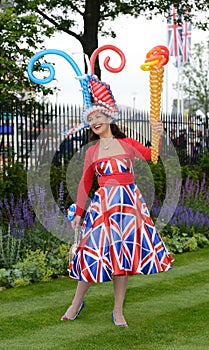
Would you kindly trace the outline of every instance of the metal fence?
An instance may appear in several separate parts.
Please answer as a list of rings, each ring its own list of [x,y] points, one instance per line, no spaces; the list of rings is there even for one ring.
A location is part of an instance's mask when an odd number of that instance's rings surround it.
[[[89,131],[85,130],[78,132],[72,137],[64,137],[61,132],[69,129],[73,126],[80,123],[79,117],[83,109],[79,106],[65,105],[60,106],[46,104],[42,105],[34,103],[20,102],[5,102],[0,105],[0,168],[3,173],[8,163],[12,164],[17,161],[23,163],[26,169],[36,164],[38,157],[40,160],[40,154],[44,155],[45,150],[52,152],[54,155],[54,162],[58,165],[63,164],[66,160],[71,158],[72,154],[78,150],[89,141]],[[188,164],[195,163],[200,155],[209,144],[204,123],[199,119],[190,116],[183,120],[180,116],[168,114],[162,114],[165,133],[176,150],[181,164]],[[151,133],[148,112],[142,112],[132,108],[121,107],[121,115],[118,125],[126,133],[127,137],[132,137],[138,140],[143,144],[149,147],[151,144]]]

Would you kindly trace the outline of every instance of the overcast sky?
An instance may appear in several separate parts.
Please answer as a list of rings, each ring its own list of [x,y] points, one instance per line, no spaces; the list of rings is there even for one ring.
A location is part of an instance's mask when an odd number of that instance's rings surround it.
[[[167,22],[161,17],[154,19],[156,20],[149,21],[142,17],[136,19],[132,18],[120,17],[115,22],[111,22],[111,28],[116,31],[117,36],[115,39],[109,38],[99,37],[99,46],[110,44],[116,46],[122,50],[126,57],[126,65],[122,72],[118,73],[113,73],[109,72],[103,67],[102,63],[106,55],[110,55],[111,59],[110,63],[114,66],[118,64],[119,60],[118,55],[109,51],[105,51],[99,55],[102,72],[102,80],[110,85],[117,104],[125,105],[143,110],[149,110],[149,100],[150,96],[149,87],[149,72],[141,71],[140,66],[144,61],[147,53],[152,47],[159,45],[163,45],[167,46]],[[75,79],[75,72],[64,58],[56,56],[50,56],[50,61],[55,63],[55,76],[57,80],[57,85],[60,89],[59,93],[52,97],[50,101],[61,103],[77,104],[82,105],[83,99],[78,80]],[[72,57],[79,67],[82,72],[84,72],[82,47],[77,40],[64,33],[61,33],[46,41],[46,49],[56,49],[64,51]],[[162,110],[167,111],[171,111],[173,98],[177,97],[177,93],[173,89],[172,85],[178,80],[178,69],[174,67],[174,58],[171,56],[169,62],[165,71],[162,102]],[[192,35],[192,44],[205,39],[208,33],[201,31],[193,30]]]

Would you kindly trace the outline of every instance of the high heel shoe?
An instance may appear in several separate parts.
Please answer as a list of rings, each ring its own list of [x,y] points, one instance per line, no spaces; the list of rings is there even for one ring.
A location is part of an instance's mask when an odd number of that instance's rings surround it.
[[[128,324],[126,322],[122,324],[120,324],[116,323],[114,315],[114,310],[112,313],[112,320],[115,326],[126,327],[128,327]]]
[[[84,307],[85,305],[84,301],[82,301],[82,302],[78,310],[78,311],[74,317],[72,318],[67,317],[66,313],[61,317],[61,321],[71,321],[75,320],[80,313]]]

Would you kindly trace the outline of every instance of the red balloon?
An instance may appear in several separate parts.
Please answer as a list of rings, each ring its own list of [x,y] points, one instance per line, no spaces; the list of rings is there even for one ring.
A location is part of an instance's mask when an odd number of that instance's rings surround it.
[[[109,49],[114,51],[119,54],[119,55],[121,59],[121,63],[119,67],[118,68],[114,68],[109,65],[110,59],[109,55],[105,58],[104,63],[104,67],[109,71],[113,73],[117,73],[123,70],[124,67],[126,63],[126,59],[124,54],[120,49],[113,45],[103,45],[95,50],[92,54],[90,60],[90,62],[92,73],[94,73],[94,67],[95,61],[99,53],[105,50]]]

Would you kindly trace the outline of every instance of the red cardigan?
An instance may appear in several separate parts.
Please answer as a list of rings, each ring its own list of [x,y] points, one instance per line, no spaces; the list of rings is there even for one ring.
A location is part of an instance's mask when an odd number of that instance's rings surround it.
[[[76,211],[76,215],[82,215],[84,211],[85,204],[89,193],[91,189],[92,185],[93,178],[95,173],[95,164],[98,163],[99,141],[97,143],[90,147],[86,152],[82,177],[79,183],[77,195]],[[125,155],[129,157],[134,164],[134,158],[137,158],[148,161],[151,160],[151,148],[146,147],[139,142],[134,139],[130,138],[124,138],[122,139],[117,139],[121,144],[125,152],[124,152],[123,156]],[[114,178],[118,184],[118,179],[121,185],[135,182],[133,174],[127,174],[129,176],[125,177],[123,173],[120,178],[117,174],[117,180],[116,175],[112,174],[113,175],[108,175],[108,180],[114,181]],[[98,182],[101,187],[105,184],[99,179]],[[162,141],[160,141],[160,150],[162,145]],[[102,158],[102,160],[109,159],[109,157],[105,158]]]

